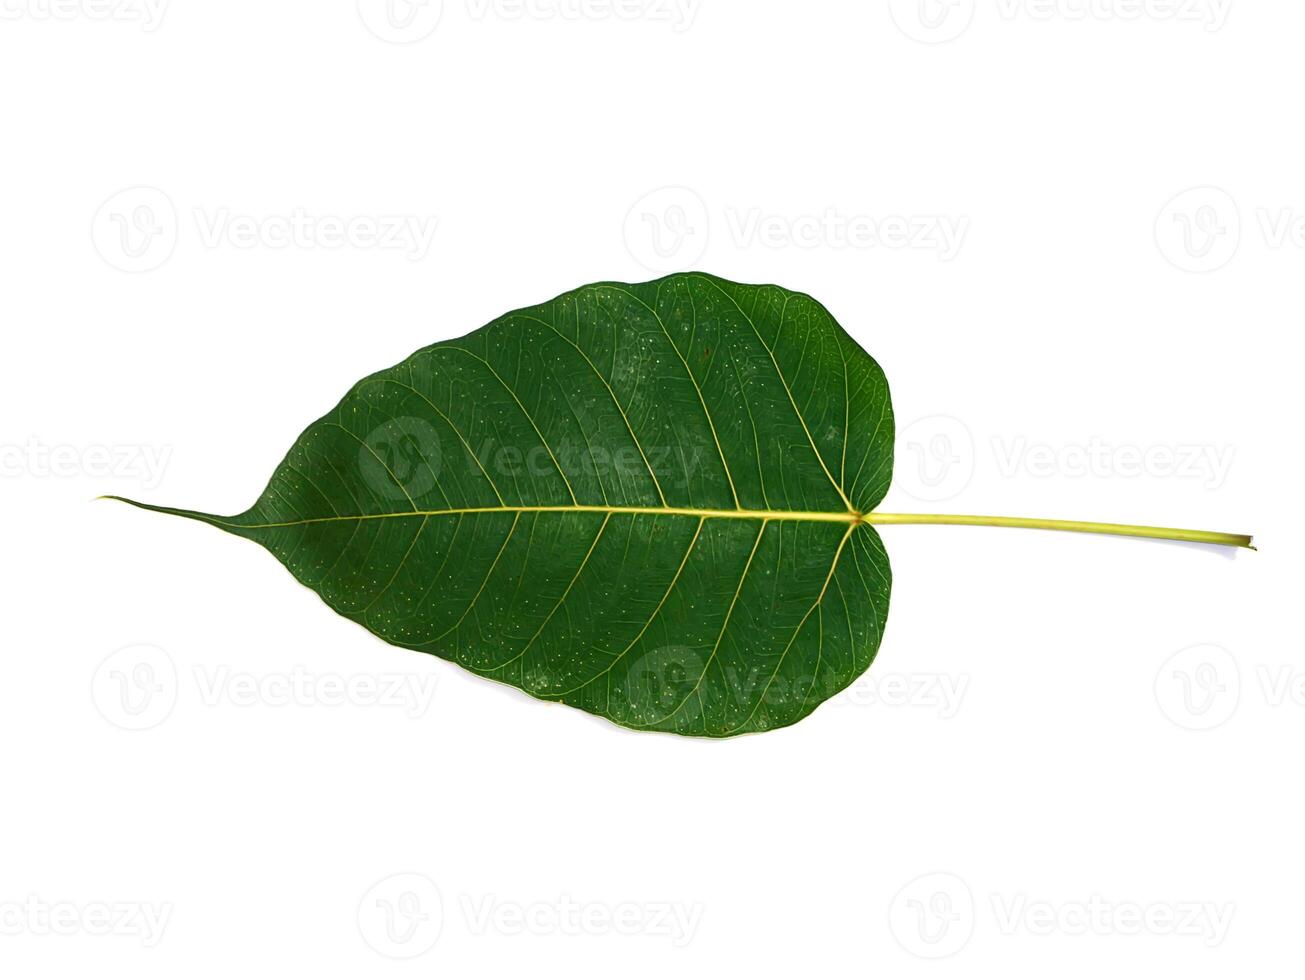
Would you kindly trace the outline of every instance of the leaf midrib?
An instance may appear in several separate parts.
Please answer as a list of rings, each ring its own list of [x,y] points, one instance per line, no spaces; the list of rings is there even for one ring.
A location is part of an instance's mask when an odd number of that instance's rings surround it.
[[[863,516],[853,511],[834,512],[814,511],[686,508],[651,506],[578,505],[511,505],[402,511],[354,515],[334,515],[285,521],[246,524],[209,517],[215,523],[239,529],[265,529],[331,522],[449,516],[494,513],[576,513],[684,516],[705,519],[763,520],[856,524],[862,522]]]

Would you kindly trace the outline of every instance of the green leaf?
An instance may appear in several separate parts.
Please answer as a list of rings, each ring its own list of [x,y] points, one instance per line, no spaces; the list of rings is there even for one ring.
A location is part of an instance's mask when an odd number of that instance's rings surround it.
[[[148,506],[203,521],[263,545],[338,612],[390,643],[433,654],[538,697],[578,707],[628,727],[718,737],[794,724],[865,671],[879,646],[888,608],[891,570],[877,531],[862,520],[884,496],[892,473],[893,419],[884,373],[816,300],[778,287],[741,285],[703,274],[682,274],[643,284],[601,283],[585,286],[540,305],[511,313],[457,340],[439,342],[356,384],[337,407],[301,434],[252,508],[233,517]]]

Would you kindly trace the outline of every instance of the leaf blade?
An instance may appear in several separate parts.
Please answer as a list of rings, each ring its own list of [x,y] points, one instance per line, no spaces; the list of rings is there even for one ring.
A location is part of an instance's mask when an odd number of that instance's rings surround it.
[[[628,727],[716,737],[791,725],[850,682],[874,659],[886,615],[892,575],[878,534],[858,518],[880,501],[891,473],[892,415],[886,380],[877,366],[814,299],[773,286],[744,286],[701,274],[684,274],[642,284],[598,283],[504,316],[460,339],[430,345],[394,367],[362,379],[333,410],[301,434],[252,508],[232,518],[147,506],[207,522],[262,544],[335,610],[391,643],[435,654],[541,698],[569,704]]]

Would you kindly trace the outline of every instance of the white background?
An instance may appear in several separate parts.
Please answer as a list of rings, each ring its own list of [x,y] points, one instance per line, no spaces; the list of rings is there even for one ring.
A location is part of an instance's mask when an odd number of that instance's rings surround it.
[[[1300,663],[1300,282],[1304,262],[1299,5],[1235,0],[895,3],[655,2],[449,0],[412,9],[384,4],[6,0],[0,25],[0,268],[4,643],[0,709],[6,780],[0,815],[0,972],[13,977],[536,977],[1041,976],[1278,974],[1299,963],[1304,863],[1299,780],[1305,693]],[[886,528],[896,581],[880,658],[853,690],[789,730],[716,743],[636,734],[382,643],[329,611],[264,551],[211,529],[92,499],[109,492],[229,514],[248,506],[293,438],[359,378],[423,346],[590,280],[636,280],[684,267],[810,291],[887,370],[899,424],[898,481],[882,509],[1068,517],[1255,532],[1259,554],[1009,529]]]

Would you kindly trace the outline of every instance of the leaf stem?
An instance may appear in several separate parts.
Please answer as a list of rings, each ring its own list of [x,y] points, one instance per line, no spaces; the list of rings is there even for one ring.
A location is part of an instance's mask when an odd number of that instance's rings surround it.
[[[1255,549],[1250,535],[1163,527],[1034,518],[941,514],[908,514],[872,512],[862,516],[863,522],[876,525],[911,524],[962,525],[1043,529],[1087,533],[1107,534],[1209,544]]]

